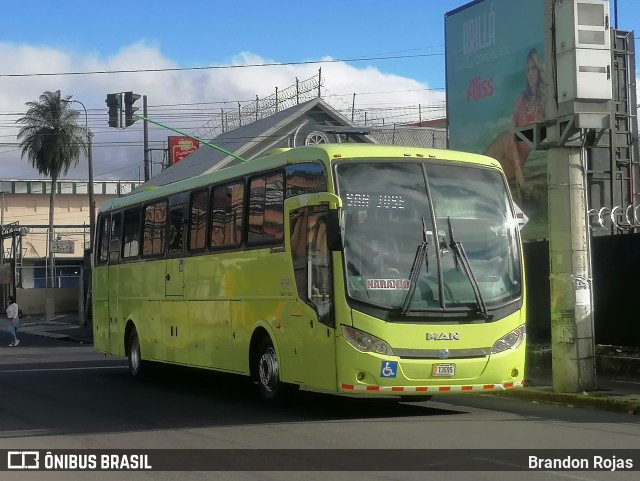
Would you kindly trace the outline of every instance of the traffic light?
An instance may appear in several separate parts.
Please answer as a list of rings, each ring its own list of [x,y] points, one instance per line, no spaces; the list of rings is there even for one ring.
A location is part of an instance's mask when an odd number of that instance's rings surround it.
[[[121,105],[121,94],[107,94],[106,103],[108,107],[108,127],[120,128],[122,127],[120,119],[122,106]]]
[[[134,112],[140,109],[132,105],[142,96],[131,92],[124,92],[125,117],[125,126],[127,127],[132,125],[138,118],[133,116]]]

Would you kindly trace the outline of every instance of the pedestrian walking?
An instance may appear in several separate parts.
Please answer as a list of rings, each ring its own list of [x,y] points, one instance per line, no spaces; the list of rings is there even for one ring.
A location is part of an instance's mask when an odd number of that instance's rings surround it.
[[[8,299],[9,303],[6,310],[7,317],[9,320],[8,331],[13,335],[13,341],[8,345],[11,347],[18,346],[20,341],[17,337],[17,328],[19,321],[19,306],[11,295]]]

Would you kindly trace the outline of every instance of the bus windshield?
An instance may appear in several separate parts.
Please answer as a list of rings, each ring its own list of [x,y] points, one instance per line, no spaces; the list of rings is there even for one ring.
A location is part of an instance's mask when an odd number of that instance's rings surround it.
[[[414,311],[437,311],[466,308],[485,313],[521,296],[521,267],[516,220],[513,216],[505,183],[499,172],[484,167],[423,162],[401,162],[389,161],[340,162],[336,167],[337,187],[345,209],[344,230],[344,255],[348,295],[353,299],[390,310],[401,309],[403,313]],[[471,271],[464,268],[463,261]]]

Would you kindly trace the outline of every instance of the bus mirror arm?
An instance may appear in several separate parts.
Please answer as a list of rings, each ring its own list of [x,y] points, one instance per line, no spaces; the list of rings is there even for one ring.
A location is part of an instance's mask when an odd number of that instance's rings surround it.
[[[336,208],[338,209],[329,209],[327,217],[327,241],[329,250],[333,252],[338,251],[342,251],[343,247],[341,231],[341,225],[342,209]]]

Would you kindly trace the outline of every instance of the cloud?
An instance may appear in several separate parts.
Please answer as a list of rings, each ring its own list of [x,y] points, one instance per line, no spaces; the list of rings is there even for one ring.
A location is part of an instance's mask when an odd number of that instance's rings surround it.
[[[398,121],[417,119],[417,105],[421,105],[422,118],[431,118],[444,111],[433,112],[433,108],[444,104],[444,93],[427,90],[429,86],[410,78],[382,72],[370,66],[337,62],[333,63],[257,67],[103,74],[14,77],[0,77],[0,178],[38,178],[38,174],[20,155],[17,145],[15,120],[25,112],[25,102],[36,100],[44,90],[58,90],[83,102],[88,110],[88,123],[94,134],[93,145],[94,174],[97,179],[136,179],[141,175],[144,156],[142,122],[138,121],[126,130],[108,129],[105,99],[107,93],[130,91],[147,95],[150,118],[190,134],[218,115],[222,109],[237,109],[237,101],[254,101],[256,97],[264,98],[295,84],[296,78],[301,81],[314,77],[322,68],[323,98],[336,108],[350,109],[356,92],[355,107],[359,114],[369,112],[369,121],[375,116],[398,114]],[[95,72],[119,70],[174,69],[181,67],[176,61],[165,57],[156,45],[142,41],[126,47],[104,59],[90,52],[67,52],[46,47],[0,43],[0,56],[4,61],[3,74],[75,72]],[[163,155],[162,150],[168,136],[177,134],[157,126],[150,126],[149,136],[155,171],[159,170]],[[278,62],[247,52],[240,52],[235,57],[201,66],[228,65],[243,66]],[[86,159],[82,158],[78,166],[70,171],[67,178],[87,178]],[[136,103],[142,114],[142,99]],[[79,105],[75,105],[81,112],[84,121],[84,111]]]

